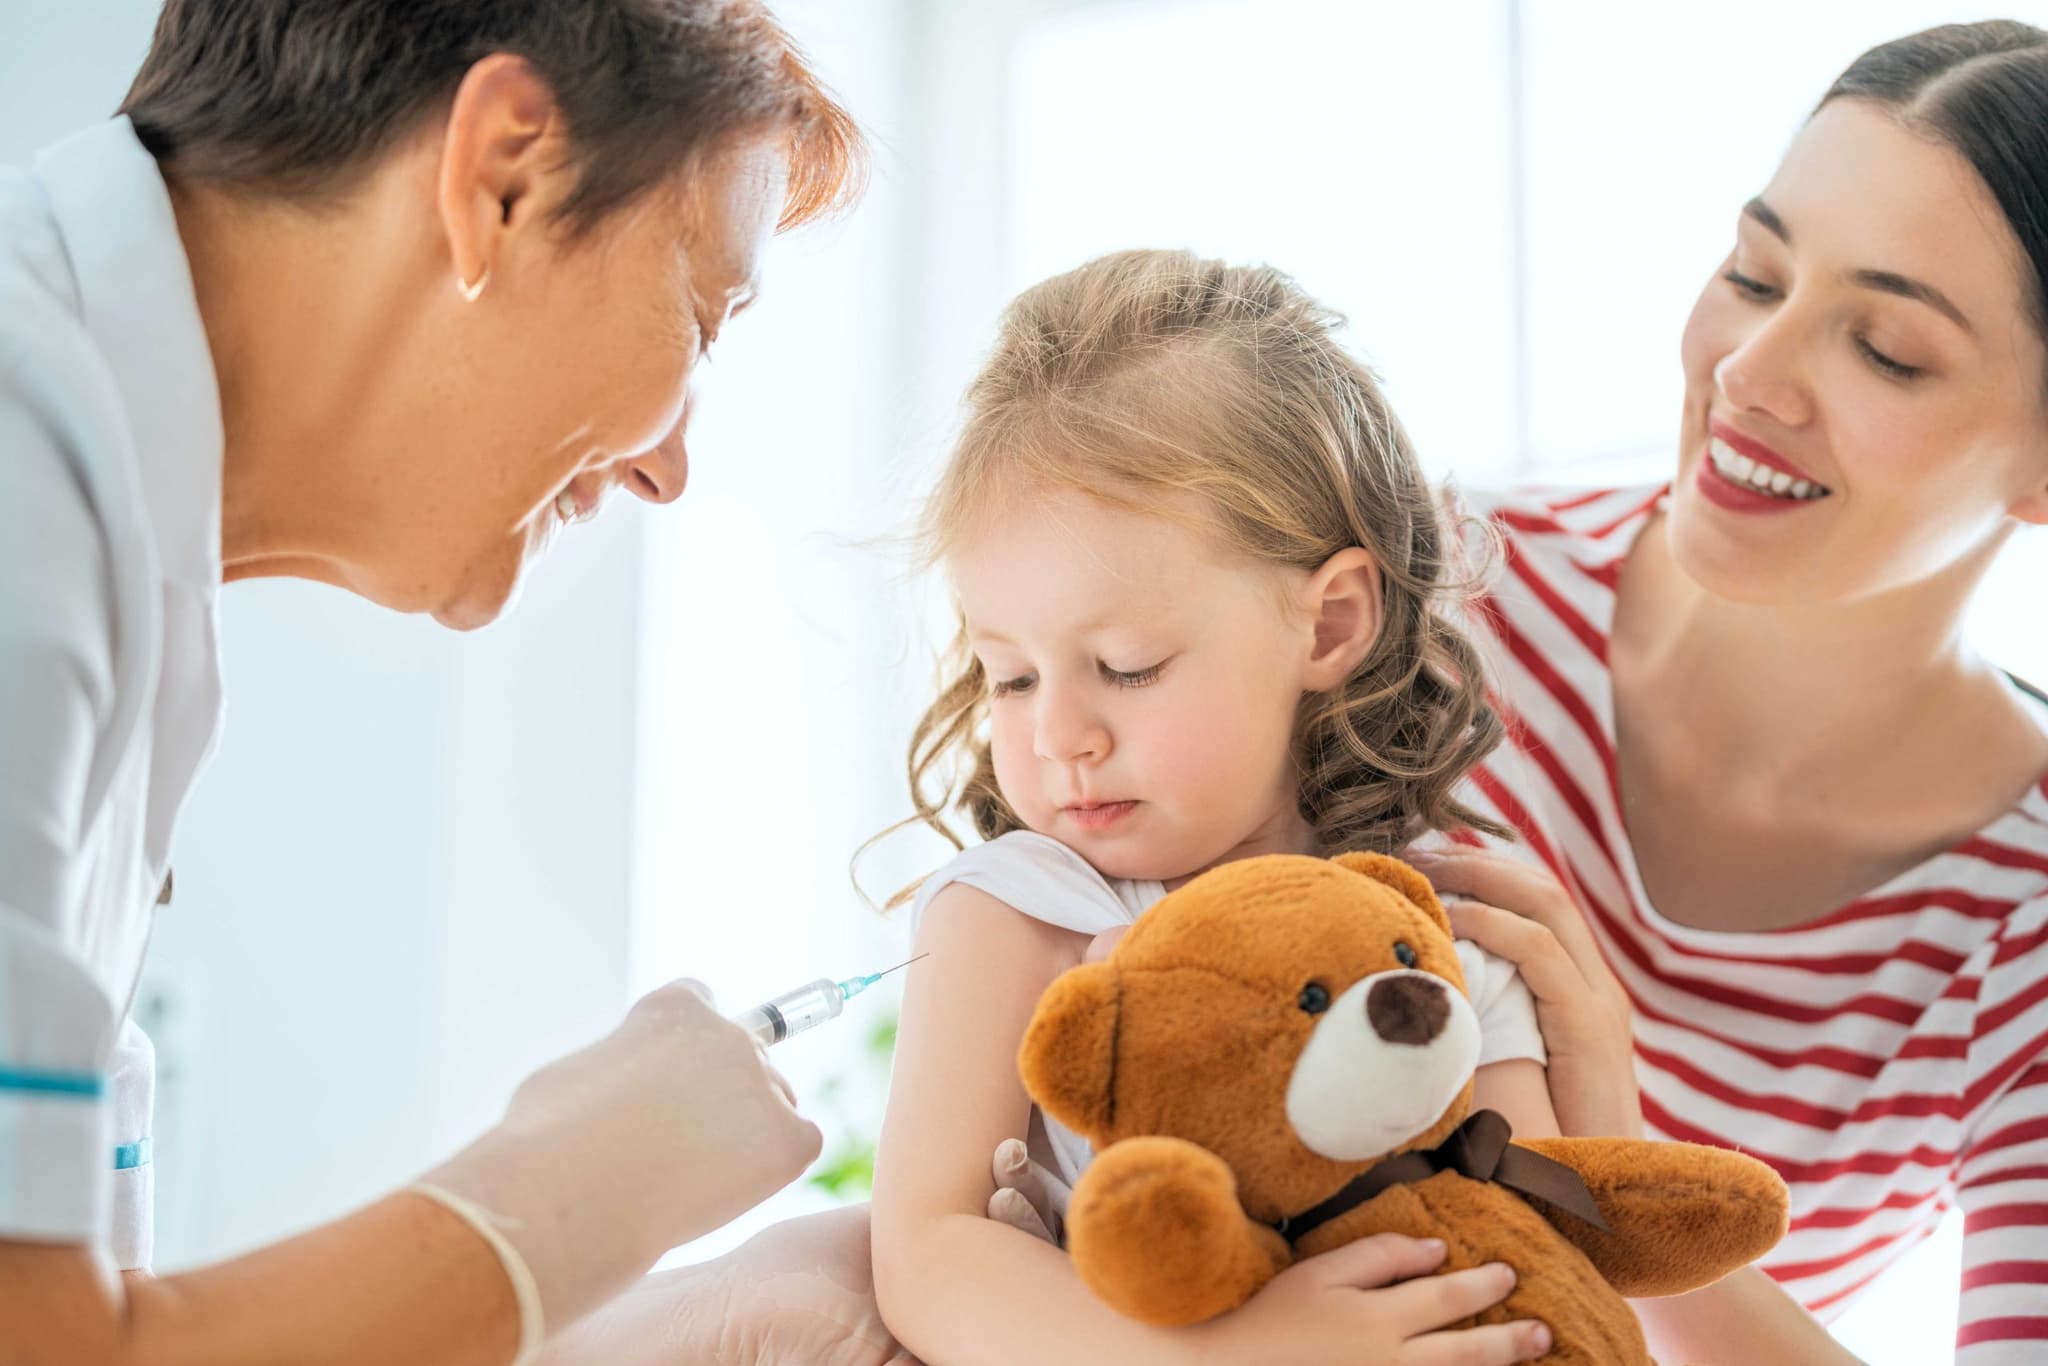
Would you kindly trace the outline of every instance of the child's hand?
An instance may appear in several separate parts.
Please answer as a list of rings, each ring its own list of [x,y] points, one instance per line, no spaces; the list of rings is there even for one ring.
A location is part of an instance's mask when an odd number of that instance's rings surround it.
[[[1191,1331],[1207,1362],[1291,1366],[1505,1366],[1543,1356],[1552,1345],[1549,1328],[1529,1319],[1446,1332],[1444,1326],[1476,1314],[1504,1299],[1515,1284],[1513,1270],[1499,1263],[1441,1275],[1429,1275],[1445,1257],[1443,1243],[1383,1233],[1304,1261],[1282,1272],[1241,1308]]]
[[[1456,934],[1514,963],[1536,998],[1538,1019],[1548,1056],[1548,1081],[1558,1123],[1565,1135],[1641,1137],[1642,1121],[1634,1068],[1631,1004],[1625,990],[1608,966],[1571,894],[1549,872],[1495,853],[1463,849],[1438,853],[1412,851],[1403,857],[1424,874],[1443,897]]]

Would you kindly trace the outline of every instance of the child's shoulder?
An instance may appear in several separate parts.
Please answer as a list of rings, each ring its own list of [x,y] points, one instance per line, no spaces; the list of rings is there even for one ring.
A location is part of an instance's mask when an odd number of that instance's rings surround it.
[[[914,904],[913,916],[920,916],[942,889],[957,883],[971,886],[1034,918],[1090,936],[1132,921],[1141,907],[1128,889],[1115,885],[1072,849],[1052,838],[1029,831],[1014,831],[963,850],[920,885]]]

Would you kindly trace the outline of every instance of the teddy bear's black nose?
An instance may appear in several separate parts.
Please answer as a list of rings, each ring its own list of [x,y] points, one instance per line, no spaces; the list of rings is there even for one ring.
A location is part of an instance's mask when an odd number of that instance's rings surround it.
[[[1369,990],[1365,1004],[1369,1022],[1376,1033],[1391,1044],[1426,1045],[1443,1031],[1450,1013],[1450,1005],[1443,983],[1425,974],[1407,973],[1376,982]]]

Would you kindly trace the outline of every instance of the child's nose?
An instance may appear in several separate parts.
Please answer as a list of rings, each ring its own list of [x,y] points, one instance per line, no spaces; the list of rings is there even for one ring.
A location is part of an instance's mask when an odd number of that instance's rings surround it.
[[[1074,762],[1086,759],[1101,759],[1107,755],[1111,743],[1107,729],[1092,712],[1068,699],[1049,691],[1041,696],[1033,747],[1038,758],[1051,762]]]

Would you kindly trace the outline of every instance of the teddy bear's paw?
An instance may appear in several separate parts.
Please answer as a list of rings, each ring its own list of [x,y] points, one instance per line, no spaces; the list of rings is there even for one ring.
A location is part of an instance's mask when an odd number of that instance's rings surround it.
[[[1102,1299],[1129,1316],[1165,1326],[1201,1322],[1243,1304],[1285,1261],[1281,1240],[1250,1222],[1238,1202],[1234,1177],[1220,1158],[1193,1143],[1166,1137],[1140,1137],[1117,1142],[1101,1153],[1076,1185],[1068,1215],[1068,1244],[1080,1275]]]

